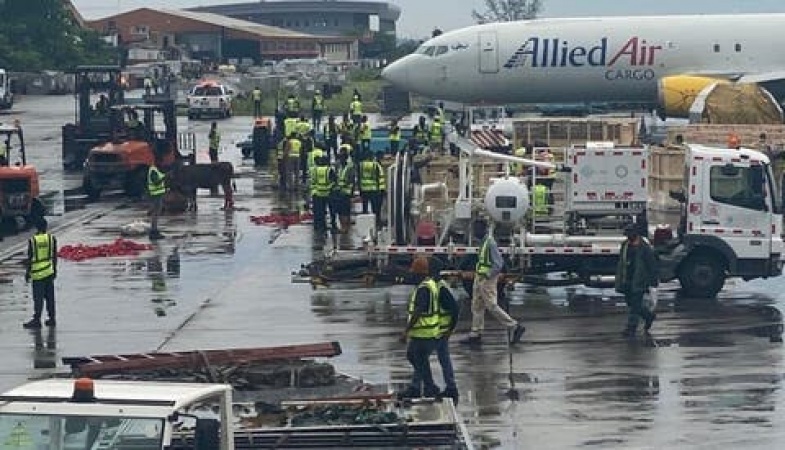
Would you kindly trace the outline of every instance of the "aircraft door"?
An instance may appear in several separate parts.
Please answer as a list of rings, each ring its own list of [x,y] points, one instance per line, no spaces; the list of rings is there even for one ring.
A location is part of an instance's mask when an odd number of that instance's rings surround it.
[[[498,39],[496,31],[488,31],[479,33],[479,48],[480,52],[479,57],[479,73],[495,73],[499,72]]]

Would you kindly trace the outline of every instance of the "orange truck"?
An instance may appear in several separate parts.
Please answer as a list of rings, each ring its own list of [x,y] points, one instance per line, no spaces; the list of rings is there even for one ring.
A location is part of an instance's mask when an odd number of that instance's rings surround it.
[[[25,151],[23,130],[17,120],[13,125],[0,124],[0,145],[2,149],[0,153],[0,217],[3,231],[10,229],[15,231],[28,228],[45,214],[45,209],[39,198],[40,193],[39,178],[36,168],[27,164]],[[12,151],[14,147],[18,149],[19,159],[14,162]],[[16,147],[13,142],[16,137]]]

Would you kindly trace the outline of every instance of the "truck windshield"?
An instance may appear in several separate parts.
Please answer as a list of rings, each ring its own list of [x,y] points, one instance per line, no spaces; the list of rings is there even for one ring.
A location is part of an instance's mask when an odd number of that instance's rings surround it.
[[[57,450],[140,449],[153,450],[162,448],[164,419],[87,416],[0,414],[0,448],[12,448],[46,450]]]
[[[222,88],[215,86],[205,86],[203,87],[196,87],[193,92],[193,95],[198,96],[219,96],[223,95]]]

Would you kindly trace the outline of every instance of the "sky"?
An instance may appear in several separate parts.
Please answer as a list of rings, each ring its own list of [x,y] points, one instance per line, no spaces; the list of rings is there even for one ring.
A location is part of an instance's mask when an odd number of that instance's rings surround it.
[[[565,17],[619,15],[738,13],[773,12],[785,12],[785,1],[781,0],[543,0],[544,8],[541,17]],[[402,15],[398,23],[399,37],[427,38],[436,26],[444,31],[472,25],[471,10],[484,10],[484,0],[385,0],[402,8]],[[232,3],[243,3],[245,0],[72,0],[83,16],[89,20],[116,14],[120,12],[143,7],[166,8],[182,8]]]

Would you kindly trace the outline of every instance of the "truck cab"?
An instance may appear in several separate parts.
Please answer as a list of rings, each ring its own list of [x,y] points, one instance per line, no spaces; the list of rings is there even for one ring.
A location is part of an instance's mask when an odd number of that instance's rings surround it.
[[[678,253],[686,255],[675,267],[675,273],[686,292],[696,295],[716,294],[721,288],[727,276],[741,277],[746,280],[776,276],[782,273],[783,242],[782,237],[782,207],[769,158],[762,153],[751,149],[721,149],[691,144],[686,152],[684,184],[681,192],[671,193],[682,205],[680,225],[681,245]]]
[[[229,118],[232,114],[232,99],[233,91],[226,86],[215,81],[203,81],[192,88],[187,97],[188,111],[188,115],[189,119],[197,119],[203,116],[210,115]]]

